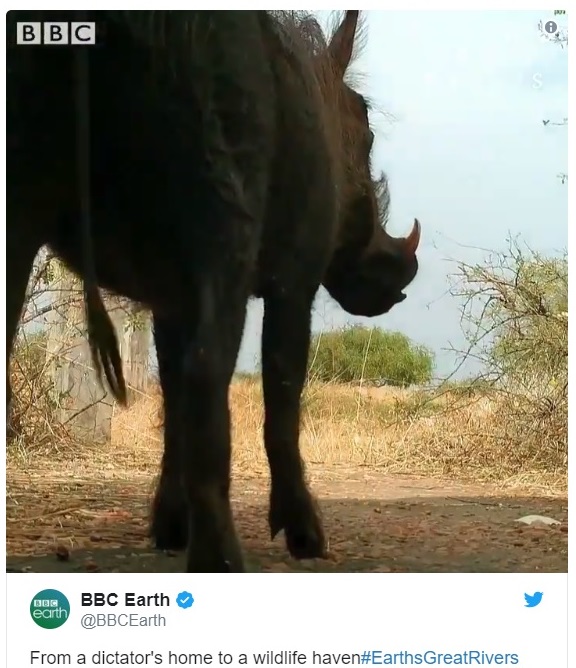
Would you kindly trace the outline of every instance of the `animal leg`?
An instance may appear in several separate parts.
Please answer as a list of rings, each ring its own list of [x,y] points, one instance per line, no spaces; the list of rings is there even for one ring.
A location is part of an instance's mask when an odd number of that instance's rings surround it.
[[[264,440],[271,473],[271,490],[269,520],[272,538],[284,528],[287,547],[291,555],[297,559],[326,557],[326,545],[323,529],[313,500],[304,478],[304,467],[299,450],[300,405],[302,391],[306,376],[310,336],[310,314],[313,297],[304,298],[300,294],[297,301],[289,301],[281,297],[266,297],[262,342],[262,361],[265,410]]]
[[[155,545],[159,549],[178,550],[185,549],[187,544],[187,507],[178,461],[179,398],[182,381],[182,365],[184,360],[185,344],[182,325],[178,320],[166,318],[153,314],[154,338],[159,368],[160,381],[163,397],[163,415],[164,449],[161,467],[161,474],[152,506],[150,533]]]
[[[187,572],[242,572],[244,568],[240,546],[235,530],[229,496],[231,452],[230,417],[228,393],[242,336],[248,292],[232,281],[225,278],[226,269],[215,275],[201,275],[195,322],[187,321],[186,330],[190,333],[183,366],[183,383],[181,397],[181,425],[180,464],[188,508],[188,539]],[[229,272],[236,279],[235,272]]]

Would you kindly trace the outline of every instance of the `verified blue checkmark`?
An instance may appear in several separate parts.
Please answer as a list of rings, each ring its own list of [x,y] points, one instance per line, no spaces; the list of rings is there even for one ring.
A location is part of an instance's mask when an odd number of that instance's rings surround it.
[[[186,591],[183,591],[178,594],[176,598],[176,602],[179,607],[183,609],[190,608],[194,602],[194,599],[191,593]]]

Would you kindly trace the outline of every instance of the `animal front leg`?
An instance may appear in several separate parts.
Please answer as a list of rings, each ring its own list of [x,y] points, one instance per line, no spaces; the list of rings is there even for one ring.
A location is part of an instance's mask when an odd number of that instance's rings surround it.
[[[289,553],[296,558],[322,558],[326,556],[326,543],[321,522],[304,478],[304,469],[299,450],[299,431],[301,395],[306,376],[310,334],[310,314],[313,296],[308,299],[300,295],[292,301],[276,296],[266,297],[262,342],[262,361],[265,410],[264,440],[271,473],[271,489],[269,521],[272,538],[283,528]]]

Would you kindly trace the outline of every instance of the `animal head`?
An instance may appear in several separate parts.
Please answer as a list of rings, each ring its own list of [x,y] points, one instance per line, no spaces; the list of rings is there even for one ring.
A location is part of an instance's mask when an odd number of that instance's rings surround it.
[[[377,229],[370,244],[360,256],[349,256],[344,252],[335,254],[322,282],[330,294],[346,311],[354,315],[373,317],[388,312],[391,308],[405,299],[404,289],[414,278],[418,270],[418,264],[415,251],[420,236],[420,223],[415,219],[413,230],[407,239],[389,237],[382,227]]]
[[[332,110],[328,109],[327,114],[337,115],[340,146],[335,159],[340,161],[337,184],[339,196],[339,226],[333,257],[323,282],[326,288],[345,310],[356,315],[373,316],[385,313],[405,298],[404,289],[414,278],[418,269],[416,254],[420,238],[420,224],[415,220],[411,233],[405,238],[395,238],[388,235],[385,229],[389,200],[386,177],[373,180],[371,170],[371,153],[374,140],[368,117],[369,106],[366,100],[345,78],[352,60],[359,31],[359,11],[348,10],[320,58],[320,66],[326,83],[326,72],[330,72]]]

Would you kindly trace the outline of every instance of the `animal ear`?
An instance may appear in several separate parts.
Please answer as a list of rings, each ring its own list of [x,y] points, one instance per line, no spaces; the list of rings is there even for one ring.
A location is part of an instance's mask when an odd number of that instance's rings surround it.
[[[358,22],[359,14],[359,10],[347,10],[344,19],[334,34],[328,47],[328,51],[333,63],[341,77],[343,77],[352,57],[355,36]]]

